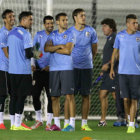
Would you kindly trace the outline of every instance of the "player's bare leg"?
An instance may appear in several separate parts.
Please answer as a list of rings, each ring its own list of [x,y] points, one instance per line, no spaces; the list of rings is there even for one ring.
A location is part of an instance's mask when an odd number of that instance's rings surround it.
[[[131,100],[127,98],[124,98],[124,107],[125,111],[126,121],[129,122],[127,121],[131,119],[127,117],[129,116],[130,118],[130,106]]]

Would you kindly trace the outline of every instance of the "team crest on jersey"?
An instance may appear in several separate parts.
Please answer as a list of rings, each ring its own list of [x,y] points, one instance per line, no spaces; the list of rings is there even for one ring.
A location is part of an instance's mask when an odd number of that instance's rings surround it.
[[[90,36],[90,32],[86,32],[86,37],[89,37]]]
[[[64,35],[63,37],[64,39],[67,38],[67,35]]]
[[[136,41],[139,42],[140,42],[140,37],[136,37]]]

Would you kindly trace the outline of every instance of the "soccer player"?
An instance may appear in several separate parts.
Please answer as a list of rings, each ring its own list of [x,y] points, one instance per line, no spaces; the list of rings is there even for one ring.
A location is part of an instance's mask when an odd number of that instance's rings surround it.
[[[73,49],[72,54],[74,70],[75,89],[75,93],[80,93],[82,97],[82,117],[81,130],[90,131],[92,131],[92,129],[88,127],[87,122],[88,115],[90,106],[90,98],[92,79],[93,60],[95,58],[97,50],[97,41],[98,43],[97,35],[95,29],[87,25],[86,24],[86,15],[84,10],[79,8],[80,9],[75,9],[72,14],[73,19],[75,23],[76,24],[69,29],[70,30],[71,30],[76,39],[75,45]]]
[[[50,130],[60,131],[60,121],[59,117],[60,107],[60,101],[59,103],[60,97],[61,95],[65,95],[68,103],[68,108],[70,116],[70,122],[68,126],[65,128],[61,130],[64,131],[74,131],[75,129],[75,109],[74,90],[74,81],[72,57],[71,56],[72,49],[74,45],[74,40],[73,36],[71,32],[67,30],[68,24],[68,18],[66,14],[64,13],[60,13],[56,15],[56,22],[58,26],[58,30],[56,30],[51,33],[45,46],[45,51],[47,52],[51,52],[50,63],[50,93],[52,100],[53,113],[54,117],[54,122],[55,124],[51,126]]]
[[[12,122],[11,127],[10,129],[13,130],[31,130],[31,129],[23,127],[21,124],[21,120],[22,114],[24,107],[24,102],[26,98],[26,97],[30,91],[32,86],[31,67],[30,58],[34,56],[35,57],[39,58],[39,57],[41,53],[40,51],[35,51],[35,48],[33,53],[32,49],[33,45],[31,37],[31,34],[26,30],[29,29],[31,27],[32,23],[32,13],[27,11],[23,11],[25,12],[21,12],[19,16],[19,21],[20,25],[17,27],[16,27],[9,33],[8,38],[7,45],[9,49],[9,70],[8,70],[10,75],[11,93],[10,108],[12,111],[13,117],[15,114],[15,120]]]
[[[107,18],[101,21],[102,29],[102,30],[104,34],[107,38],[106,42],[103,49],[103,62],[100,75],[103,76],[102,83],[100,89],[100,96],[99,94],[101,105],[101,119],[99,123],[98,122],[98,126],[106,126],[106,116],[108,105],[108,97],[107,97],[109,92],[111,92],[114,99],[116,99],[116,94],[120,94],[118,93],[116,93],[116,87],[118,82],[118,78],[117,69],[118,65],[116,63],[115,70],[116,75],[115,77],[112,81],[109,76],[110,70],[110,62],[113,50],[113,47],[116,35],[117,30],[116,28],[116,24],[114,20],[109,18]],[[120,100],[119,98],[118,100]]]
[[[0,29],[0,129],[6,129],[5,125],[4,124],[3,118],[4,112],[4,108],[5,100],[9,92],[10,95],[10,84],[8,70],[8,59],[9,55],[8,57],[7,46],[7,39],[9,32],[13,27],[13,26],[15,23],[15,16],[13,11],[9,9],[7,9],[3,11],[2,16],[4,22],[4,26]]]
[[[40,31],[35,34],[33,45],[36,46],[34,45],[39,45],[40,46],[39,51],[40,49],[43,53],[43,55],[41,59],[35,61],[35,64],[32,65],[33,75],[33,81],[35,81],[35,83],[33,86],[32,92],[33,100],[33,105],[35,109],[36,115],[36,123],[30,128],[34,129],[40,127],[38,126],[42,126],[42,122],[41,107],[40,97],[43,87],[45,87],[45,89],[48,99],[48,106],[47,111],[48,109],[47,117],[46,128],[50,127],[53,115],[52,110],[52,103],[49,91],[49,61],[50,53],[46,53],[44,52],[44,48],[45,42],[46,42],[49,35],[53,30],[54,25],[54,21],[52,16],[45,16],[43,20],[44,25],[45,29],[45,30]]]
[[[115,75],[114,70],[114,62],[116,58],[117,57],[119,53],[119,71],[118,69],[119,77],[119,81],[120,85],[121,95],[124,100],[124,106],[126,115],[129,122],[129,126],[127,130],[127,133],[134,133],[135,131],[134,119],[136,114],[137,106],[137,101],[139,97],[140,89],[140,54],[139,56],[140,50],[140,33],[138,30],[137,32],[138,26],[138,20],[135,14],[130,14],[126,16],[126,25],[127,29],[122,31],[118,33],[115,40],[113,53],[111,61],[111,66],[110,75],[111,79],[113,79]]]

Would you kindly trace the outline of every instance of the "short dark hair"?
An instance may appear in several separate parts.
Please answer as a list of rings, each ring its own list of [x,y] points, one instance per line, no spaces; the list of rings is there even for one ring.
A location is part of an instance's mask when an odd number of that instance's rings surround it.
[[[112,30],[113,32],[117,32],[116,23],[114,19],[108,18],[106,18],[101,21],[101,25],[105,24],[109,26]]]
[[[43,23],[45,24],[45,21],[48,20],[54,20],[54,18],[52,16],[48,15],[47,17],[46,15],[43,19]]]
[[[129,19],[137,19],[137,16],[134,14],[130,14],[126,16],[126,23],[127,23]]]
[[[67,16],[67,14],[65,13],[58,13],[55,17],[56,21],[58,21],[59,20],[61,16]]]
[[[79,13],[84,12],[85,12],[85,10],[80,8],[78,8],[74,10],[72,14],[72,17],[75,23],[74,15],[75,16],[77,16]]]
[[[2,15],[1,15],[3,19],[5,19],[7,14],[11,13],[15,13],[10,9],[7,9],[3,11]]]
[[[20,13],[19,16],[19,22],[21,22],[21,20],[25,17],[27,17],[33,15],[33,13],[29,11],[24,11]]]

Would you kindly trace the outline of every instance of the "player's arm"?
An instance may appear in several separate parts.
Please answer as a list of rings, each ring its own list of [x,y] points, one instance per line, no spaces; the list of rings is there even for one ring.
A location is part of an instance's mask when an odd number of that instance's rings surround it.
[[[0,48],[3,50],[5,57],[9,58],[8,50],[7,45],[7,36],[6,36],[3,34],[4,35],[0,34]]]
[[[66,46],[62,45],[58,45],[54,46],[52,41],[50,40],[46,42],[44,47],[44,51],[47,52],[56,52],[57,50],[62,49]]]
[[[56,53],[65,54],[66,55],[70,55],[72,51],[74,44],[71,42],[67,43],[65,46],[64,44],[64,48],[57,50],[56,49]]]
[[[115,48],[114,47],[111,59],[111,63],[110,76],[111,79],[114,79],[115,75],[114,69],[114,65],[117,59],[118,59],[119,53],[119,49]]]
[[[96,43],[94,44],[92,44],[92,51],[93,59],[95,59],[97,52],[97,48],[98,44]]]
[[[2,48],[2,49],[6,57],[9,58],[8,49],[9,48],[6,47]]]

